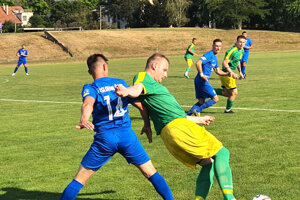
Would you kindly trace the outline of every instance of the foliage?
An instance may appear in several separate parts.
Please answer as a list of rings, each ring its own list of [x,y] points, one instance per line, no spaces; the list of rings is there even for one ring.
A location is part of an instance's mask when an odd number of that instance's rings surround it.
[[[245,22],[249,22],[250,20],[250,16],[252,15],[256,15],[261,17],[263,19],[268,12],[269,11],[264,8],[266,6],[266,2],[262,0],[234,0],[236,1],[228,0],[205,0],[206,5],[207,3],[208,10],[211,15],[211,20],[215,19],[217,23],[218,24],[222,27],[233,28],[237,28],[241,29],[242,27],[242,23]]]
[[[15,24],[14,23],[10,21],[6,21],[3,25],[2,29],[4,33],[10,33],[15,32]]]
[[[188,8],[191,3],[191,1],[187,0],[168,0],[166,5],[166,9],[168,13],[169,23],[178,27],[183,26],[190,20],[186,17],[186,16]]]
[[[29,20],[30,25],[31,23],[31,27],[40,28],[44,28],[46,23],[43,16],[36,14],[37,15],[33,15]]]

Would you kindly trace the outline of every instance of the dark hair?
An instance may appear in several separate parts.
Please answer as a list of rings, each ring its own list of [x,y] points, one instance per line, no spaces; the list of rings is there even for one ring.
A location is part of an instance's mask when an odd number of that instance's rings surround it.
[[[198,40],[197,39],[197,38],[193,38],[192,41]]]
[[[240,35],[237,37],[237,41],[242,38],[242,39],[246,39],[247,38],[242,35]]]
[[[98,58],[102,59],[106,62],[109,60],[102,54],[94,54],[90,56],[89,56],[87,60],[87,64],[90,72],[93,72],[95,68],[95,64],[98,60]]]
[[[222,40],[220,39],[216,39],[213,41],[213,45],[214,44],[218,42],[221,42],[222,44]]]
[[[151,62],[157,59],[164,59],[169,63],[170,63],[168,58],[164,55],[159,53],[156,53],[154,54],[148,58],[146,65],[146,69],[150,64]]]
[[[246,31],[243,31],[242,34],[247,33]]]

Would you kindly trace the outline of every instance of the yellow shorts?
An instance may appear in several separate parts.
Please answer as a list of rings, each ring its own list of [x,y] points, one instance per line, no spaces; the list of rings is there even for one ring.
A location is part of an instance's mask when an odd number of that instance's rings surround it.
[[[209,158],[215,155],[222,147],[222,143],[217,139],[203,127],[198,125],[192,121],[188,120],[185,118],[179,118],[174,120],[168,124],[163,128],[161,132],[161,136],[165,145],[171,154],[185,165],[188,167],[195,169],[197,164],[200,160],[205,158]]]
[[[194,60],[190,59],[185,58],[185,59],[187,63],[188,67],[192,67],[193,63],[193,61]]]
[[[227,89],[233,89],[237,87],[236,82],[236,80],[234,78],[226,76],[220,76],[221,84],[221,86]]]

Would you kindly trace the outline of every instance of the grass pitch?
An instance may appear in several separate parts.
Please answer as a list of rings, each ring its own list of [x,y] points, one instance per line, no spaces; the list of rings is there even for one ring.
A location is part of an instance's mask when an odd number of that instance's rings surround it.
[[[67,63],[63,64],[41,65],[29,66],[30,76],[26,77],[21,67],[15,77],[11,77],[14,66],[0,66],[1,117],[0,144],[0,200],[57,200],[63,190],[73,178],[77,171],[79,163],[93,140],[93,132],[85,130],[77,131],[74,126],[79,122],[81,102],[81,91],[83,84],[92,82],[92,78],[88,75],[85,63]],[[300,104],[299,97],[300,86],[299,81],[300,61],[299,52],[251,53],[249,63],[247,67],[247,80],[237,81],[239,93],[233,109],[236,113],[232,115],[223,114],[226,98],[220,96],[220,101],[212,108],[204,110],[203,115],[211,115],[216,117],[216,121],[207,127],[231,152],[231,165],[236,196],[238,200],[248,200],[258,194],[264,194],[275,200],[299,200],[299,172],[300,168],[299,157]],[[129,200],[146,199],[153,200],[160,199],[150,184],[134,166],[128,165],[123,157],[116,155],[93,176],[82,190],[77,199],[82,200]],[[200,169],[190,170],[170,155],[164,146],[161,138],[154,135],[152,144],[148,144],[145,135],[139,137],[158,171],[165,177],[173,192],[175,199],[181,200],[194,199],[195,181]],[[181,105],[191,106],[195,103],[193,79],[184,79],[185,62],[182,57],[170,57],[171,64],[168,78],[162,82],[176,98]],[[144,70],[146,58],[140,59],[114,60],[109,62],[110,76],[124,79],[131,84],[133,76],[138,72]],[[138,134],[142,126],[142,121],[136,109],[130,106],[130,114],[134,130]],[[223,199],[216,181],[207,199],[212,200]],[[220,87],[220,81],[214,73],[210,82],[215,87]],[[197,74],[194,67],[191,71],[191,78]],[[241,110],[237,108],[247,108],[253,110]]]

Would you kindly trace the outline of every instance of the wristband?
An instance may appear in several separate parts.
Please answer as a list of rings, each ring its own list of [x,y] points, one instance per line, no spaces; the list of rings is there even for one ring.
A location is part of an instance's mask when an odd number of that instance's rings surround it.
[[[203,77],[205,75],[202,73],[200,73],[200,77]]]

